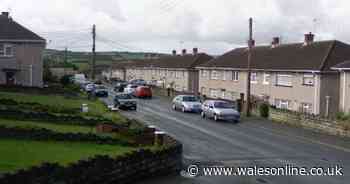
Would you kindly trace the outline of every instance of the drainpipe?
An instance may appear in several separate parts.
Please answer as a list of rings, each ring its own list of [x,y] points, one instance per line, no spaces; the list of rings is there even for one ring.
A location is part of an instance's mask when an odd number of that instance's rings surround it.
[[[329,116],[329,110],[330,100],[330,96],[326,96],[326,108],[325,117],[328,118]]]
[[[317,111],[318,101],[317,103],[318,93],[319,88],[318,83],[318,77],[319,77],[316,73],[315,75],[315,84],[314,88],[315,86],[314,97],[314,114],[318,114]]]
[[[30,85],[32,88],[33,84],[33,65],[29,65],[30,71]]]
[[[343,82],[343,93],[342,106],[342,110],[345,112],[346,111],[345,106],[346,99],[345,101],[346,95],[346,89],[347,83],[346,76],[347,78],[346,73],[347,72],[343,72],[344,75],[342,76],[344,77]]]

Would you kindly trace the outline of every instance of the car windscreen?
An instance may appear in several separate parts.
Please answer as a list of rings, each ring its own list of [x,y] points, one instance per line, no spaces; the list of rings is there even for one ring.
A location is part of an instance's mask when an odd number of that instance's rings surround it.
[[[234,108],[233,104],[232,104],[225,102],[214,102],[214,106],[215,108],[230,109]]]
[[[127,100],[128,99],[132,99],[132,97],[131,96],[127,94],[122,94],[124,95],[117,95],[116,98],[119,99]]]
[[[196,97],[192,96],[184,96],[183,99],[184,102],[196,102],[200,100]]]

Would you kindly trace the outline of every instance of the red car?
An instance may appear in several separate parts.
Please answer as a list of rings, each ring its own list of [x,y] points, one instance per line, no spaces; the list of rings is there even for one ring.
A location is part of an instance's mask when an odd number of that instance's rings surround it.
[[[152,91],[150,87],[146,86],[140,86],[138,87],[137,87],[135,91],[134,96],[140,98],[152,98]]]

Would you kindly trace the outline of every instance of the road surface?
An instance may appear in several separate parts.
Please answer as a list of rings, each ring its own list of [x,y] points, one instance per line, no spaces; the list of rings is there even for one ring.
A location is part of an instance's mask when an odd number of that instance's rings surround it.
[[[137,112],[129,111],[120,111],[129,118],[137,119],[151,125],[155,126],[171,135],[183,143],[184,147],[184,165],[196,164],[200,167],[204,165],[215,165],[235,167],[242,166],[279,167],[290,165],[297,167],[327,167],[339,165],[342,169],[343,176],[234,176],[200,176],[193,178],[178,176],[172,176],[161,178],[153,179],[141,182],[143,184],[159,184],[163,183],[170,184],[221,184],[244,183],[260,183],[273,184],[290,183],[347,184],[350,180],[350,139],[340,138],[333,136],[324,135],[305,130],[299,128],[291,127],[256,118],[248,119],[243,120],[241,124],[235,124],[203,119],[199,115],[195,114],[178,112],[171,109],[171,101],[164,97],[156,97],[151,100],[138,100],[138,108]],[[107,102],[112,103],[111,97]]]

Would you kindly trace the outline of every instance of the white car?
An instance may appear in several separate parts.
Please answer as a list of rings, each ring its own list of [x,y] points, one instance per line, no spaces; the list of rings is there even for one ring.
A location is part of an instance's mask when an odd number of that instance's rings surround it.
[[[92,92],[95,88],[95,84],[90,84],[92,83],[88,84],[85,86],[85,91],[88,92]]]
[[[182,112],[195,112],[200,113],[202,110],[202,105],[200,101],[196,96],[190,95],[180,95],[176,97],[175,97],[172,103],[172,107],[174,110],[181,109]]]
[[[124,88],[124,93],[133,95],[136,90],[136,88],[139,86],[134,84],[130,84],[125,87],[127,88]]]

